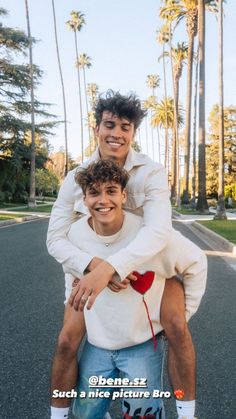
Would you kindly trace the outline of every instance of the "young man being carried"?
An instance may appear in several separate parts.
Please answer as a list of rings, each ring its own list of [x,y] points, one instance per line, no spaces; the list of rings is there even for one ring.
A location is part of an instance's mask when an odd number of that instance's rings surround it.
[[[126,277],[133,279],[131,272],[160,252],[165,246],[172,230],[171,223],[171,211],[167,179],[164,168],[146,156],[131,149],[131,144],[134,138],[135,133],[145,114],[141,107],[139,99],[134,95],[125,96],[109,91],[105,98],[100,97],[96,109],[97,132],[99,147],[86,165],[101,158],[105,160],[109,159],[114,161],[129,172],[130,178],[127,186],[128,198],[125,208],[134,213],[143,216],[143,223],[136,237],[125,247],[106,259],[91,256],[88,252],[81,251],[68,240],[67,234],[71,224],[76,220],[78,212],[86,215],[87,211],[83,203],[83,194],[81,189],[74,180],[75,170],[69,173],[62,186],[52,212],[49,226],[47,243],[50,254],[63,264],[65,272],[77,277],[83,276],[84,272],[91,271],[82,281],[91,295],[89,303],[92,303],[98,294],[109,282],[113,282],[115,288],[121,288],[126,286],[115,281],[112,276],[117,273],[124,282]],[[166,284],[162,300],[161,319],[169,343],[168,360],[168,366],[171,383],[174,389],[182,388],[185,394],[184,401],[190,406],[194,406],[195,392],[195,353],[191,337],[186,322],[183,290],[175,279],[170,279]],[[77,374],[77,366],[75,355],[84,334],[84,322],[82,313],[70,313],[66,307],[64,328],[60,335],[53,363],[52,378],[52,389],[71,390],[75,385]],[[70,400],[58,400],[52,399],[52,405],[56,414],[63,414],[63,407],[69,406]],[[77,299],[81,296],[81,289],[80,294],[75,297],[74,307],[78,309],[78,303],[84,304]],[[184,411],[185,407],[182,401],[183,416],[187,416]]]
[[[90,310],[84,309],[85,320],[88,339],[79,364],[78,394],[83,391],[88,395],[90,390],[89,385],[89,379],[93,376],[100,376],[113,379],[120,376],[134,382],[135,378],[146,378],[147,388],[141,389],[136,387],[135,391],[147,391],[152,395],[154,390],[161,390],[162,350],[162,337],[160,333],[163,329],[160,322],[161,302],[166,280],[164,279],[182,274],[185,293],[186,314],[188,318],[196,312],[205,289],[206,279],[206,257],[200,249],[173,229],[167,244],[164,250],[139,267],[139,272],[134,274],[138,279],[130,284],[127,288],[117,293],[111,292],[107,287],[101,292]],[[79,171],[76,176],[76,180],[83,190],[85,204],[89,212],[88,216],[83,217],[72,225],[68,233],[68,238],[73,245],[90,254],[105,259],[127,246],[136,236],[142,225],[142,218],[121,209],[127,198],[125,188],[128,178],[127,172],[112,162],[100,160]],[[130,396],[127,400],[122,399],[123,417],[134,418],[138,414],[145,419],[145,414],[154,419],[163,417],[162,401],[153,397],[145,398],[134,398]],[[105,398],[78,398],[74,402],[73,413],[77,419],[102,419],[108,409],[111,399]],[[155,343],[154,334],[157,340],[157,352],[154,351]],[[182,287],[181,281],[178,286]]]

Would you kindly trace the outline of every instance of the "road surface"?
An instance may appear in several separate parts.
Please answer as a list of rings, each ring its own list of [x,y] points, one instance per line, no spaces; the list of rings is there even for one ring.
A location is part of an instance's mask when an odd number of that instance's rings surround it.
[[[49,419],[49,386],[50,366],[57,334],[60,328],[63,315],[63,304],[64,282],[61,268],[47,253],[45,242],[47,227],[47,219],[0,228],[0,256],[1,332],[1,343],[0,347],[1,363],[0,388],[0,419]],[[197,416],[200,419],[236,419],[235,386],[236,381],[235,336],[236,314],[235,308],[236,290],[236,274],[223,259],[212,254],[209,258],[209,276],[207,289],[199,311],[191,321],[191,328],[198,355]],[[201,241],[185,226],[175,221],[175,227],[206,250],[206,245]],[[166,401],[166,411],[167,419],[175,419],[174,399]],[[119,418],[117,405],[113,410],[113,419]],[[169,385],[165,383],[165,391]]]

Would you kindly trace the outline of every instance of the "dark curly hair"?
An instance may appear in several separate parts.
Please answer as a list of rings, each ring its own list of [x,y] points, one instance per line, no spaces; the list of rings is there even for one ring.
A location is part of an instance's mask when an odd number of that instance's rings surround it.
[[[96,106],[95,111],[96,124],[99,125],[101,123],[103,112],[106,111],[110,112],[120,118],[126,118],[130,122],[134,124],[135,131],[138,128],[146,114],[146,110],[142,109],[140,99],[133,93],[131,93],[126,96],[122,95],[118,92],[114,92],[113,90],[109,89],[104,96],[100,95]]]
[[[123,192],[129,179],[129,175],[127,171],[119,166],[111,160],[99,160],[98,162],[92,163],[85,168],[79,167],[75,175],[75,180],[81,187],[85,196],[86,189],[95,185],[101,184],[107,182],[114,182],[120,185]]]

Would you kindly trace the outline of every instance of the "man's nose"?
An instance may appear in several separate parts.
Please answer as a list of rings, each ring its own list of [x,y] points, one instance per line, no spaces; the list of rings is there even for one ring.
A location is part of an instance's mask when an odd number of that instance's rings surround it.
[[[119,125],[115,125],[112,130],[111,133],[111,135],[114,137],[118,137],[116,138],[122,137],[122,131],[120,126]]]
[[[99,199],[99,203],[104,204],[105,204],[109,201],[109,197],[107,193],[105,192],[104,192],[100,194]]]

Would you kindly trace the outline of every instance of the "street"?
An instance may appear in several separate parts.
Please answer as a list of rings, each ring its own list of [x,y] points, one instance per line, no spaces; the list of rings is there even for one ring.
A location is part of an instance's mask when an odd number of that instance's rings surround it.
[[[62,323],[63,313],[64,281],[62,269],[47,253],[45,242],[48,221],[47,219],[0,228],[0,251],[1,333],[1,343],[0,347],[1,361],[0,390],[0,419],[49,419],[49,388],[50,366],[57,335]],[[209,270],[207,290],[198,313],[190,322],[191,329],[197,352],[197,407],[196,416],[200,419],[236,419],[235,385],[236,381],[235,336],[236,314],[235,308],[236,288],[236,275],[234,270],[221,258],[212,254],[209,258]],[[174,226],[203,249],[208,250],[206,245],[199,239],[183,224],[174,221]],[[166,419],[175,419],[174,399],[166,401]],[[111,418],[118,419],[117,413]],[[164,390],[169,389],[166,382]]]

